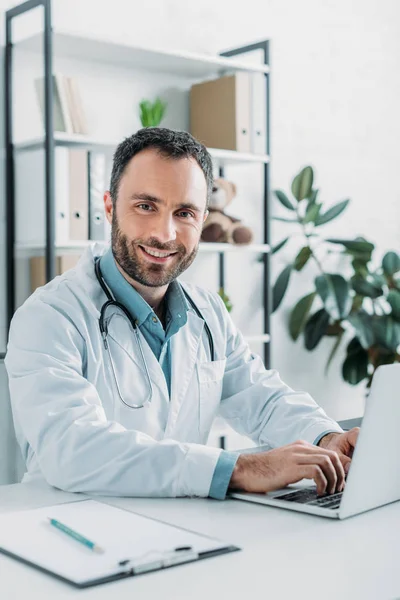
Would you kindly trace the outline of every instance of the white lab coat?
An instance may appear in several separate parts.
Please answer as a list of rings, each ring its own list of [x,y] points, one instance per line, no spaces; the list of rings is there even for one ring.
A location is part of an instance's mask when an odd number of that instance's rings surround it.
[[[16,433],[27,467],[24,481],[42,477],[50,484],[64,490],[96,494],[128,496],[207,496],[221,450],[205,445],[215,416],[219,412],[234,429],[260,444],[276,447],[301,439],[312,443],[319,434],[327,430],[343,431],[306,393],[297,393],[284,384],[275,370],[265,370],[260,358],[254,355],[234,325],[219,296],[194,286],[184,285],[207,321],[213,336],[216,360],[211,363],[204,321],[190,310],[187,323],[171,339],[171,399],[160,364],[142,335],[141,339],[146,361],[153,384],[152,403],[140,409],[126,408],[117,394],[108,354],[104,347],[99,328],[100,309],[106,298],[95,277],[94,258],[105,250],[97,243],[87,250],[76,267],[36,291],[17,311],[12,321],[5,364],[8,372],[11,400]],[[109,341],[121,394],[134,403],[148,395],[148,387],[129,322],[116,308],[108,313]]]

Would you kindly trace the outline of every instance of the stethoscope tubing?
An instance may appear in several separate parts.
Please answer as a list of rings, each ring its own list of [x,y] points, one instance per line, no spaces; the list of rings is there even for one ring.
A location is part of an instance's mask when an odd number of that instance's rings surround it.
[[[129,408],[134,409],[138,409],[143,407],[151,401],[153,393],[153,387],[150,375],[145,358],[139,334],[137,321],[133,319],[127,308],[124,305],[113,298],[105,282],[101,271],[100,262],[100,258],[95,259],[95,274],[97,279],[108,300],[101,307],[99,319],[99,327],[105,349],[108,353],[118,394],[123,404]],[[113,305],[122,311],[128,320],[134,332],[139,350],[142,364],[148,381],[149,394],[145,401],[139,405],[132,405],[125,402],[121,393],[117,379],[114,364],[107,339],[108,332],[107,323],[105,318],[106,310]],[[182,288],[186,298],[195,312],[203,321],[209,344],[211,360],[215,361],[214,350],[214,345],[211,331],[204,317],[188,293]]]

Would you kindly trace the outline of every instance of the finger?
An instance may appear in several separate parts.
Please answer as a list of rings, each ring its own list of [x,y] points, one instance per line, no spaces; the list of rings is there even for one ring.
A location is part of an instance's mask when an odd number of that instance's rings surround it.
[[[328,494],[333,494],[336,490],[338,478],[335,467],[330,456],[326,454],[318,454],[314,455],[304,455],[300,458],[301,464],[306,464],[317,465],[322,471],[327,481],[326,490]],[[343,475],[343,482],[344,480],[344,473]]]
[[[337,477],[336,491],[339,492],[343,491],[345,482],[345,470],[344,465],[342,462],[341,457],[337,452],[333,451],[329,451],[330,453],[330,458],[335,469]],[[343,454],[344,460],[350,460]]]
[[[351,458],[340,452],[338,455],[345,472],[345,476],[346,476],[350,468],[351,462],[352,462]]]
[[[345,457],[345,461],[338,460],[338,453],[334,451],[323,448],[310,444],[299,442],[298,450],[300,454],[306,454],[310,456],[314,456],[318,455],[323,456],[329,456],[333,462],[336,474],[337,480],[335,484],[335,488],[333,492],[329,491],[330,493],[334,493],[335,489],[338,491],[342,491],[344,487],[345,478],[344,463],[349,460],[345,455],[341,453]],[[317,463],[321,465],[320,461]]]
[[[328,482],[321,468],[317,465],[313,464],[307,465],[300,465],[300,474],[303,478],[312,479],[315,481],[317,489],[317,494],[320,496],[324,495],[327,488]]]

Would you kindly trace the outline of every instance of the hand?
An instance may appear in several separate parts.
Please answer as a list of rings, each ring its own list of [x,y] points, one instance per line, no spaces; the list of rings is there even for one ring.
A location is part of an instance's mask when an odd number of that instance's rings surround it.
[[[326,435],[319,441],[318,446],[327,449],[335,451],[338,455],[346,473],[349,470],[353,453],[358,438],[360,427],[356,427],[344,433],[331,433]]]
[[[333,450],[322,448],[301,440],[291,444],[265,452],[240,455],[233,471],[229,488],[233,489],[256,493],[264,493],[285,487],[290,484],[298,482],[304,478],[313,479],[316,483],[318,495],[329,493],[339,492],[344,489],[345,473],[341,462],[337,453]]]

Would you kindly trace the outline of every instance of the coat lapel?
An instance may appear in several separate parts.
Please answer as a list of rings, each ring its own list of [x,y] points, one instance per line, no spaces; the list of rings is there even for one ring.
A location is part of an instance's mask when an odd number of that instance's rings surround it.
[[[189,384],[193,376],[193,373],[198,356],[199,346],[204,326],[204,321],[191,311],[189,311],[187,324],[179,330],[171,339],[171,416],[174,423],[180,408],[185,398]],[[194,402],[198,395],[198,390],[191,390]]]

